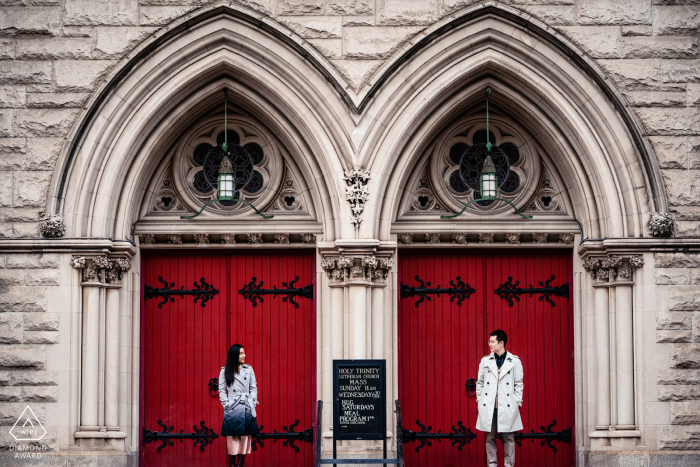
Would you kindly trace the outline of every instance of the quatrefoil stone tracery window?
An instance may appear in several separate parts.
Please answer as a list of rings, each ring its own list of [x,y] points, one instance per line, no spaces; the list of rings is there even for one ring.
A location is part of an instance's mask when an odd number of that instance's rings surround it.
[[[235,171],[236,191],[234,197],[248,201],[261,208],[268,204],[276,194],[284,172],[282,158],[276,145],[262,130],[244,122],[229,123],[228,135],[228,143]],[[221,161],[221,147],[224,141],[223,122],[211,122],[195,130],[177,147],[174,163],[174,182],[185,203],[189,205],[191,210],[196,211],[206,202],[216,197],[217,178]],[[235,201],[220,201],[211,205],[209,212],[222,214],[236,212],[246,212],[251,209],[245,204]]]
[[[458,212],[467,202],[481,198],[479,178],[488,151],[486,147],[487,139],[486,129],[478,123],[463,123],[451,128],[440,140],[445,143],[437,145],[430,159],[429,168],[431,178],[436,186],[436,193],[443,205],[450,210]],[[498,196],[508,200],[521,207],[532,197],[539,181],[541,170],[540,158],[535,145],[530,143],[531,139],[522,128],[502,122],[492,125],[488,140],[492,143],[491,156],[496,167],[499,183]],[[507,210],[507,205],[494,201],[479,201],[468,208],[468,212],[477,212],[487,210],[492,214]]]

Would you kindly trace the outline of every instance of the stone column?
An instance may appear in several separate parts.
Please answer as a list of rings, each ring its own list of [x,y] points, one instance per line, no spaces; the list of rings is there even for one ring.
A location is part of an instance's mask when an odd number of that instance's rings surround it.
[[[98,411],[99,391],[99,356],[98,352],[99,344],[100,289],[103,284],[97,280],[95,268],[90,267],[83,269],[83,280],[81,284],[83,291],[83,333],[81,389],[81,410],[80,431],[99,431]]]
[[[617,279],[614,283],[616,291],[616,343],[617,365],[617,389],[616,393],[617,405],[617,430],[631,430],[635,428],[634,369],[633,314],[633,288],[632,271],[634,267],[639,267],[643,262],[639,256],[624,260],[618,256],[610,256],[610,265],[617,267]]]
[[[105,256],[99,256],[92,259],[90,267],[85,267],[86,262],[85,258],[73,258],[74,267],[83,269],[82,292],[83,296],[82,311],[83,318],[82,325],[81,413],[79,430],[74,435],[79,446],[90,450],[123,449],[125,434],[119,430],[118,408],[119,380],[119,334],[121,273],[129,269],[130,263],[128,259],[119,259],[115,263]]]
[[[596,418],[595,423],[596,429],[608,430],[611,422],[610,372],[610,340],[609,317],[609,284],[608,280],[609,274],[608,269],[603,267],[597,258],[586,258],[586,260],[593,260],[596,264],[591,270],[595,280],[593,284],[595,313],[594,318],[596,357],[595,365],[597,382],[596,387]]]
[[[105,419],[104,424],[107,431],[119,431],[119,374],[120,366],[119,349],[120,327],[120,294],[122,274],[130,269],[130,260],[121,258],[112,263],[106,273],[106,279],[105,334],[104,353],[105,357],[104,380],[104,395]]]

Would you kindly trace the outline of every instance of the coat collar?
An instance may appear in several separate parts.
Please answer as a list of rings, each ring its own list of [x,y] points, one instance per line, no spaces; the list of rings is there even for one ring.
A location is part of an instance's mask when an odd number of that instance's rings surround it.
[[[513,368],[514,364],[511,353],[508,353],[504,362],[501,367],[500,375],[499,380],[506,374],[507,374],[509,370]],[[495,375],[499,375],[498,368],[496,362],[496,358],[495,353],[492,352],[488,358],[487,365]]]
[[[514,364],[512,357],[508,355],[505,360],[501,367],[501,370],[499,380],[513,368]],[[495,364],[495,358],[494,360],[494,366]]]
[[[243,374],[246,373],[247,373],[247,364],[246,366],[245,364],[241,366],[241,371],[235,374],[235,379],[238,379],[240,382],[245,384],[245,380]]]

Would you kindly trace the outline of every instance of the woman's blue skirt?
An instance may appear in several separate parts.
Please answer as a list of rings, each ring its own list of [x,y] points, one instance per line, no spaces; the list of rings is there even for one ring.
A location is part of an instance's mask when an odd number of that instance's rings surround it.
[[[221,433],[221,436],[235,436],[258,435],[260,431],[256,418],[253,417],[250,407],[244,401],[240,401],[232,407],[229,406],[225,409]]]

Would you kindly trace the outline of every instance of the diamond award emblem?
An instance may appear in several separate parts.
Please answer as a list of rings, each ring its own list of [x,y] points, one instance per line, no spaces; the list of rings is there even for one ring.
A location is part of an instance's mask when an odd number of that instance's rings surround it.
[[[37,441],[42,439],[46,435],[47,431],[40,422],[30,406],[27,406],[10,431],[10,434],[18,441]]]

